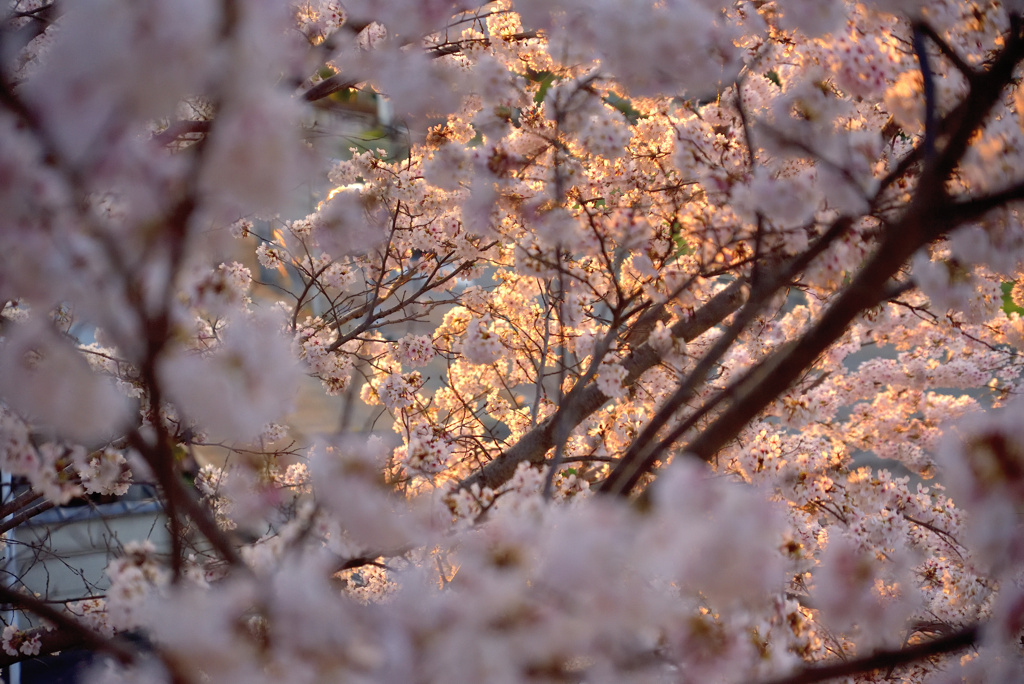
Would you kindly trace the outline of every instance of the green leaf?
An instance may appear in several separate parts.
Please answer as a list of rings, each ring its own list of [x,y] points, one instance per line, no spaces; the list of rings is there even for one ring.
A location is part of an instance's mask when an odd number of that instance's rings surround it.
[[[647,118],[641,112],[634,107],[630,100],[613,94],[610,94],[604,101],[621,112],[628,120],[631,125],[635,125],[641,118]]]
[[[533,98],[535,103],[539,104],[543,102],[548,91],[556,79],[555,74],[549,71],[543,71],[535,74],[531,74],[531,79],[540,84],[538,91]]]
[[[670,226],[670,235],[676,247],[676,251],[674,259],[690,255],[694,253],[694,248],[682,237],[682,224],[675,218]]]
[[[1002,308],[1004,312],[1008,315],[1012,313],[1016,313],[1019,315],[1024,316],[1024,308],[1019,307],[1013,302],[1010,294],[1015,285],[1015,281],[1009,281],[1001,283],[1003,305]]]

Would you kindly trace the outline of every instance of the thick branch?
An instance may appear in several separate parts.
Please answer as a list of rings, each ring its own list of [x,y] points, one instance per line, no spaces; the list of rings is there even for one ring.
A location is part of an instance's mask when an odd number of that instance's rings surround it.
[[[26,508],[44,495],[33,489],[29,489],[0,507],[0,519],[4,519],[13,514]]]
[[[963,223],[979,219],[990,211],[1005,206],[1010,203],[1024,200],[1024,181],[984,196],[973,197],[951,204],[949,211],[951,218],[959,223]]]
[[[686,449],[708,462],[751,421],[794,382],[832,344],[840,338],[858,315],[885,300],[889,281],[917,249],[956,227],[962,217],[948,211],[951,205],[945,191],[945,182],[962,158],[971,140],[1011,79],[1016,65],[1024,55],[1024,43],[1020,35],[1020,21],[1014,21],[1007,47],[995,62],[975,83],[967,100],[971,106],[963,108],[945,146],[923,169],[913,200],[899,221],[890,226],[878,250],[812,329],[796,342],[780,350],[753,368],[726,390],[737,399]],[[621,490],[624,494],[630,492],[628,487]],[[639,478],[633,478],[630,485],[634,485]]]
[[[631,489],[639,477],[653,466],[661,450],[661,445],[654,442],[657,434],[704,382],[708,374],[756,315],[762,305],[788,284],[818,256],[848,231],[851,221],[844,216],[836,221],[809,249],[780,266],[773,272],[759,276],[760,285],[752,292],[750,298],[731,324],[662,406],[633,442],[611,474],[600,489],[607,493],[622,493]],[[682,435],[687,428],[679,425],[670,436],[672,441]],[[704,410],[710,410],[711,406],[705,405]]]
[[[862,657],[802,669],[791,675],[771,681],[769,684],[813,684],[823,681],[901,667],[933,657],[957,652],[975,645],[979,639],[980,627],[975,624],[926,642],[911,645],[900,649],[884,650]]]
[[[3,534],[21,525],[36,516],[55,507],[54,501],[43,501],[37,505],[21,512],[6,519],[0,524],[0,534]]]
[[[33,656],[26,655],[22,653],[12,655],[6,652],[0,651],[0,667],[4,667],[36,657],[40,657],[72,649],[85,648],[89,646],[79,633],[64,629],[48,630],[42,627],[25,630],[25,634],[29,639],[37,635],[40,642],[39,652]]]
[[[80,645],[110,654],[125,664],[132,662],[138,657],[131,645],[116,637],[106,637],[84,625],[74,618],[33,596],[21,593],[0,584],[0,601],[19,609],[26,610],[48,621],[60,631],[67,632],[67,636],[54,636],[53,640],[66,639],[69,645]],[[15,657],[15,661],[25,659],[22,657]]]
[[[334,74],[311,87],[302,94],[302,99],[307,102],[314,102],[327,97],[337,92],[354,87],[358,82],[345,77],[341,74]]]
[[[561,420],[572,429],[607,402],[609,398],[598,390],[596,384],[592,383],[576,394],[571,393],[557,412],[528,433],[515,444],[460,484],[460,488],[467,488],[476,484],[482,487],[498,487],[512,477],[518,464],[525,461],[538,465],[545,460],[546,452],[555,445],[555,426]],[[691,341],[719,323],[739,308],[744,300],[742,289],[743,281],[736,280],[716,295],[690,318],[676,323],[671,329],[673,336],[686,341]],[[660,355],[647,343],[643,343],[620,364],[628,371],[624,383],[627,387],[634,385],[641,375],[660,361]]]

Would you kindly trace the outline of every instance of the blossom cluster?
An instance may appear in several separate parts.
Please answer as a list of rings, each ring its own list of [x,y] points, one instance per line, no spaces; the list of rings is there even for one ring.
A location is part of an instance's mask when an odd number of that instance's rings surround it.
[[[1024,197],[1024,14],[1008,1],[686,0],[305,1],[87,0],[66,8],[40,0],[10,0],[0,34],[0,350],[0,468],[14,478],[0,500],[6,527],[52,507],[123,496],[134,481],[156,484],[171,540],[164,549],[139,539],[111,549],[105,583],[65,607],[81,629],[59,637],[6,624],[1,645],[10,662],[80,639],[120,655],[125,632],[145,634],[146,649],[92,673],[92,681],[281,681],[610,682],[815,680],[817,667],[840,661],[859,679],[1010,681],[1022,674],[1024,542],[1024,226],[1018,202]],[[55,603],[25,575],[9,579],[25,611]]]

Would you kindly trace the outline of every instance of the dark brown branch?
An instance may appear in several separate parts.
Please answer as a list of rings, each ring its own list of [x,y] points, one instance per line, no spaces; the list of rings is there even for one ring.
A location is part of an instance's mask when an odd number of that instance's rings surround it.
[[[747,424],[792,384],[833,343],[843,335],[852,321],[864,311],[884,301],[889,291],[889,282],[916,250],[957,226],[961,217],[951,214],[945,186],[946,180],[961,160],[971,140],[1011,79],[1016,65],[1024,56],[1024,42],[1020,34],[1020,20],[1013,20],[1006,47],[992,67],[978,78],[966,100],[971,106],[961,105],[946,145],[924,166],[913,200],[900,219],[889,227],[879,248],[813,328],[800,339],[780,350],[751,369],[728,389],[736,399],[715,421],[686,448],[704,461],[711,461],[724,446],[736,437]]]
[[[493,40],[486,38],[470,38],[462,40],[444,42],[427,48],[429,54],[434,57],[438,58],[460,53],[469,45],[477,45],[483,47],[491,47]],[[537,31],[527,31],[513,34],[501,37],[505,42],[534,39],[538,37]]]
[[[24,630],[26,638],[38,636],[40,644],[38,654],[31,656],[20,653],[13,655],[6,652],[0,651],[0,667],[4,667],[36,657],[40,657],[72,649],[88,648],[88,644],[84,641],[79,633],[61,629],[51,630],[40,627]]]
[[[862,657],[802,669],[793,674],[772,681],[765,684],[812,684],[838,678],[865,674],[880,670],[889,670],[908,665],[933,657],[957,652],[972,647],[977,643],[980,633],[980,626],[975,624],[925,642],[914,644],[900,649],[884,650]]]
[[[970,90],[964,101],[950,114],[952,133],[932,173],[944,183],[962,159],[977,131],[981,129],[992,108],[999,100],[1005,87],[1012,82],[1017,66],[1024,56],[1024,38],[1021,34],[1021,17],[1010,15],[1010,31],[1006,38],[1006,46],[999,54],[989,69],[979,75],[971,84]]]
[[[5,504],[0,509],[0,519],[4,519],[13,514],[27,507],[43,496],[42,494],[33,489],[29,489]]]
[[[307,102],[315,102],[325,98],[337,92],[352,88],[359,83],[340,74],[334,74],[311,87],[302,94],[302,99]]]
[[[917,249],[928,241],[924,224],[927,219],[940,220],[932,214],[936,209],[917,205],[908,214],[907,219],[892,227],[885,240],[874,255],[813,328],[800,339],[785,347],[758,364],[727,389],[736,399],[711,426],[696,438],[686,449],[708,462],[757,415],[783,392],[808,368],[814,364],[820,354],[843,335],[852,321],[862,312],[880,303],[888,292],[888,282]]]
[[[958,71],[970,82],[974,80],[978,77],[979,73],[976,69],[963,60],[963,58],[935,31],[933,27],[926,22],[922,21],[915,23],[914,28],[919,31],[933,43],[937,46],[944,57],[949,60]]]
[[[28,521],[32,518],[55,507],[55,504],[51,501],[44,501],[31,508],[14,515],[0,523],[0,534],[3,534],[15,528]]]
[[[633,442],[609,477],[600,487],[603,492],[620,494],[627,493],[644,473],[650,470],[668,444],[677,439],[696,422],[693,417],[673,430],[671,434],[659,443],[654,443],[657,433],[695,392],[712,369],[755,316],[762,305],[772,297],[832,244],[850,229],[851,220],[844,217],[835,221],[829,228],[809,249],[781,266],[773,273],[762,275],[763,283],[754,291],[746,304],[723,334],[662,406]],[[709,404],[698,414],[702,415],[712,408]],[[717,405],[721,397],[714,400]]]
[[[210,513],[200,504],[193,491],[185,487],[174,465],[174,458],[167,444],[152,446],[136,432],[132,436],[132,443],[145,458],[161,488],[169,509],[168,516],[188,516],[198,529],[220,555],[233,566],[240,569],[247,567],[235,547],[217,524]]]
[[[962,201],[953,203],[949,208],[949,212],[952,218],[959,223],[963,223],[979,219],[990,211],[1004,206],[1010,203],[1024,200],[1024,181],[1004,189],[979,197],[966,199]]]
[[[609,399],[592,383],[569,395],[558,411],[525,435],[515,444],[460,484],[459,488],[467,488],[476,484],[482,487],[498,487],[512,477],[518,464],[525,461],[536,465],[544,462],[547,451],[555,445],[555,428],[558,420],[574,428]],[[684,341],[691,341],[719,323],[739,308],[743,302],[743,281],[737,280],[716,295],[690,318],[676,323],[671,329],[673,336]],[[620,363],[628,371],[623,385],[632,386],[647,371],[660,361],[660,354],[648,343],[643,343]]]
[[[137,654],[130,644],[116,637],[106,637],[86,626],[71,616],[36,598],[27,594],[23,594],[8,587],[0,585],[0,601],[10,605],[17,609],[28,611],[49,622],[68,635],[58,638],[67,640],[70,644],[82,646],[110,654],[123,663],[130,663],[136,660]],[[24,656],[15,656],[13,662],[24,660]],[[3,657],[12,658],[8,654],[2,653]],[[1,657],[0,664],[5,664]]]

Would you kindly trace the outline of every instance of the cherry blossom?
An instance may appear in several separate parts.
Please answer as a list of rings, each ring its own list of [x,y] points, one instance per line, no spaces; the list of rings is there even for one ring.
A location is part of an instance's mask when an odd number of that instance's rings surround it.
[[[566,681],[1010,681],[1022,671],[1022,378],[1024,351],[1023,6],[1011,1],[498,0],[494,2],[93,0],[67,7],[42,0],[10,0],[0,31],[0,467],[12,478],[0,501],[5,534],[51,508],[126,497],[134,483],[154,484],[168,535],[165,549],[139,539],[110,545],[105,582],[64,603],[14,573],[0,589],[18,619],[3,618],[3,664],[77,645],[111,655],[90,673],[91,682]]]

